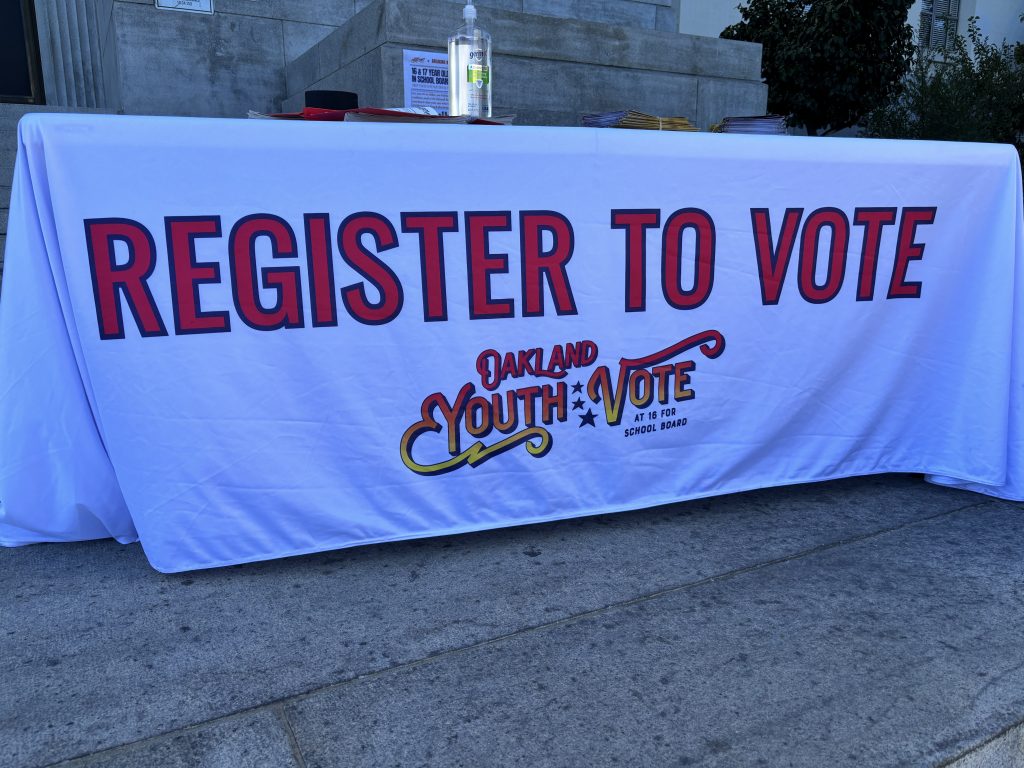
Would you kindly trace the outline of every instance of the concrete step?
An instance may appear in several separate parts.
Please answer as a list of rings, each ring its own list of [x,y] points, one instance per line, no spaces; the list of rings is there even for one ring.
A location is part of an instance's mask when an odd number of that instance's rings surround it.
[[[102,112],[102,110],[84,110],[33,105],[5,104],[0,103],[0,163],[9,151],[12,155],[16,151],[17,127],[19,121],[25,114],[39,112],[51,113],[56,112]],[[7,183],[0,178],[0,184]]]
[[[8,208],[9,204],[14,165],[17,149],[17,123],[25,114],[39,112],[53,113],[58,112],[93,113],[103,113],[109,110],[71,108],[55,106],[8,104],[0,103],[0,209]],[[6,217],[4,217],[4,226],[0,232],[6,232]]]
[[[8,149],[0,149],[0,184],[8,188],[12,185],[14,165],[16,154]]]
[[[15,154],[17,149],[17,129],[15,125],[11,127],[0,127],[0,157],[10,154]]]
[[[104,109],[40,105],[29,105],[0,103],[0,131],[16,128],[18,122],[25,114],[34,113],[107,113],[111,111]]]
[[[51,112],[100,113],[109,112],[109,110],[93,108],[82,108],[61,106],[45,105],[33,105],[0,103],[0,124],[2,124],[7,120],[12,119],[16,123],[18,119],[25,114],[33,112]]]
[[[4,260],[4,251],[9,219],[9,203],[11,190],[9,186],[0,186],[0,285],[2,285],[2,280]]]
[[[0,125],[13,119],[14,123],[23,115],[32,111],[56,111],[55,108],[42,105],[35,105],[0,103]]]
[[[14,161],[17,149],[17,123],[24,111],[4,109],[8,107],[21,106],[1,104],[0,109],[0,207],[7,207],[9,199],[13,175]]]
[[[14,166],[17,149],[17,123],[26,114],[34,112],[90,112],[101,113],[108,110],[94,109],[83,109],[54,106],[10,104],[0,103],[0,280],[2,280],[3,264],[3,251],[5,246]]]

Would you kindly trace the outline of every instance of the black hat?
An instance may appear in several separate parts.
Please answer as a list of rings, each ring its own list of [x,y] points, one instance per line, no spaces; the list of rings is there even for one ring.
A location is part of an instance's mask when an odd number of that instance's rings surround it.
[[[358,97],[356,93],[331,90],[307,90],[305,94],[305,107],[342,110],[358,108]]]

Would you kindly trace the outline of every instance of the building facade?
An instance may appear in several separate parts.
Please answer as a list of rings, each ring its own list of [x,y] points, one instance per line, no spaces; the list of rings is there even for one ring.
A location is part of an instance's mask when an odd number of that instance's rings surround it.
[[[292,91],[286,73],[289,65],[371,4],[373,0],[7,0],[0,4],[0,101],[142,113],[240,115],[250,108],[267,111],[279,108]],[[586,21],[624,29],[715,37],[740,18],[735,0],[476,0],[486,18],[487,9]],[[939,49],[948,44],[953,30],[964,35],[970,18],[977,18],[981,31],[994,41],[1024,42],[1024,0],[916,0],[908,15],[924,46]]]
[[[279,108],[288,93],[286,66],[373,4],[373,0],[5,0],[0,5],[0,38],[6,81],[0,81],[0,101],[16,101],[82,108],[99,108],[130,113],[244,115],[249,108],[267,112]],[[631,30],[672,33],[678,31],[677,11],[672,0],[476,0],[483,21],[490,10],[586,21]],[[462,15],[452,6],[445,28],[458,26]],[[430,8],[420,14],[429,27]],[[434,43],[444,47],[446,35]]]
[[[966,37],[970,18],[976,19],[980,32],[994,42],[1006,41],[1011,44],[1024,42],[1024,24],[1019,20],[1024,13],[1024,0],[916,0],[909,14],[919,31],[919,42],[923,46],[939,50],[949,45],[952,31]]]

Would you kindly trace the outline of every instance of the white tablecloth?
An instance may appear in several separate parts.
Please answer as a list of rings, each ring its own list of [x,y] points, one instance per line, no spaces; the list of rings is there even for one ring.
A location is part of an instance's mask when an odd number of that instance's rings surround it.
[[[938,481],[1014,500],[1024,498],[1024,254],[1020,167],[1014,150],[1001,146],[571,129],[353,124],[45,115],[22,120],[0,306],[0,544],[104,538],[141,541],[154,568],[177,571],[378,542],[596,514],[760,487],[882,472],[920,472]]]

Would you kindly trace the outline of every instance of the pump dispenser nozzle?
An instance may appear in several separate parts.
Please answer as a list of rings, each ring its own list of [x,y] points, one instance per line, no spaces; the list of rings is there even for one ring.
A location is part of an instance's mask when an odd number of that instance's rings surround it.
[[[467,0],[466,4],[464,8],[463,15],[464,20],[469,21],[475,20],[477,17],[477,13],[476,9],[471,0]]]

